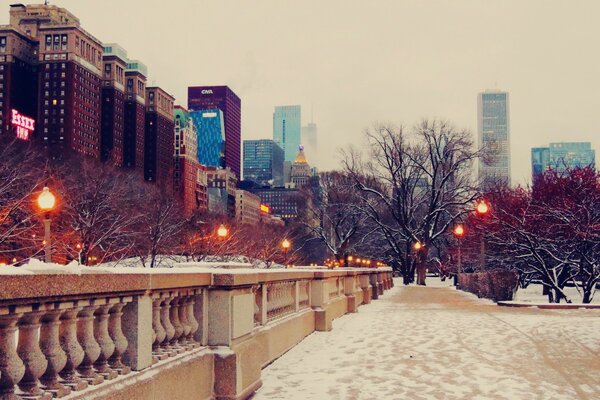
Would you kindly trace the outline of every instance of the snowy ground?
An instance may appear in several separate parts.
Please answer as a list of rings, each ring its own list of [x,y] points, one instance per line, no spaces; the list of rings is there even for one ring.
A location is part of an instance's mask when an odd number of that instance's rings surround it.
[[[543,294],[543,285],[539,284],[530,284],[526,289],[519,288],[517,291],[515,301],[520,302],[543,303],[548,303],[548,296]],[[582,294],[578,292],[577,288],[573,287],[565,287],[564,291],[569,298],[574,303],[582,303]],[[592,304],[600,304],[600,293],[597,292],[592,300]]]
[[[490,302],[448,287],[451,283],[428,278],[428,287],[396,287],[370,305],[362,306],[357,314],[347,315],[335,321],[333,331],[314,333],[263,371],[263,386],[255,396],[254,400],[271,399],[482,399],[600,399],[600,310],[557,310],[521,309],[499,307]]]

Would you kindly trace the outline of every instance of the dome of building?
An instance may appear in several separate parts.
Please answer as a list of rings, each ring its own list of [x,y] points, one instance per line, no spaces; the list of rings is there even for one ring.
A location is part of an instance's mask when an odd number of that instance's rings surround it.
[[[304,146],[299,146],[299,151],[294,161],[295,164],[308,164],[306,157],[304,153]]]

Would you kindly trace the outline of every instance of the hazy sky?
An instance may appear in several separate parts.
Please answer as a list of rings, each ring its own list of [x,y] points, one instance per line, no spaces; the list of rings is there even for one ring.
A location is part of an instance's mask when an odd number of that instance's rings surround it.
[[[110,0],[64,0],[50,2],[67,8],[80,18],[84,28],[104,42],[117,42],[127,49],[130,57],[142,60],[149,68],[149,82],[159,84],[175,96],[180,104],[187,105],[187,86],[227,84],[242,98],[242,139],[272,138],[272,112],[275,105],[298,104],[303,105],[303,123],[309,122],[311,104],[319,131],[320,151],[318,165],[322,170],[337,167],[337,147],[362,143],[362,130],[376,121],[402,122],[410,126],[423,117],[442,117],[476,133],[477,93],[488,88],[498,88],[510,92],[511,144],[513,181],[525,182],[530,174],[530,148],[554,141],[591,141],[600,158],[600,22],[600,1],[505,0],[491,1],[430,1],[298,0],[294,1]],[[0,23],[7,23],[10,1],[0,0],[3,5]]]

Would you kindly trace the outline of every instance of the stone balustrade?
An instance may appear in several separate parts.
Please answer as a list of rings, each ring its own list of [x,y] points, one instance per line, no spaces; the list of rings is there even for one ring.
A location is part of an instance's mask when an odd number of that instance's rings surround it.
[[[192,267],[155,270],[139,269],[116,270],[87,268],[75,273],[65,273],[55,270],[26,275],[2,275],[0,286],[0,399],[100,399],[109,397],[115,399],[169,398],[232,399],[247,398],[261,385],[260,370],[315,330],[330,330],[333,319],[349,312],[356,312],[359,305],[368,303],[393,285],[390,269],[287,269],[283,270],[223,269],[205,269]]]

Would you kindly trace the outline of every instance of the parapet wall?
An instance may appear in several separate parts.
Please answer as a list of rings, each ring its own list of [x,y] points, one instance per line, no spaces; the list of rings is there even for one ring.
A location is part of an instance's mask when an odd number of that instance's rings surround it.
[[[393,285],[391,268],[322,270],[296,269],[275,270],[178,268],[149,270],[141,269],[98,270],[87,268],[74,273],[40,271],[30,275],[2,275],[0,283],[0,399],[49,398],[80,399],[241,399],[250,397],[261,385],[261,370],[312,332],[330,330],[334,319],[371,301]]]

